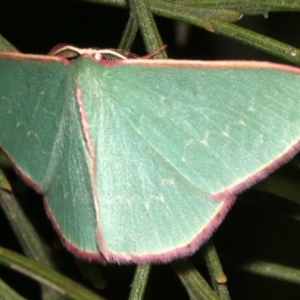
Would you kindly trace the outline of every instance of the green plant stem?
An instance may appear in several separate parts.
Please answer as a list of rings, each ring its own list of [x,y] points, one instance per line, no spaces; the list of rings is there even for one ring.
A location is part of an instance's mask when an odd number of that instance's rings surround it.
[[[197,22],[194,25],[206,28],[208,24],[208,19],[211,17],[217,17],[230,22],[235,22],[242,16],[240,12],[230,9],[217,9],[214,7],[213,9],[201,8],[201,2],[199,2],[199,6],[187,6],[179,4],[172,2],[168,2],[153,0],[148,2],[152,13],[160,16],[193,24],[193,22]],[[86,0],[84,1],[115,6],[127,8],[127,2],[124,0]],[[209,30],[209,26],[207,29]]]
[[[244,14],[264,14],[268,12],[275,11],[300,11],[300,2],[296,0],[251,0],[246,1],[244,0],[200,0],[176,0],[176,3],[169,2],[176,7],[176,5],[193,7],[195,9],[204,9],[223,10],[221,9],[230,10],[236,10]],[[91,2],[101,4],[105,4],[115,6],[124,7],[128,6],[126,0],[82,0],[85,2]],[[167,1],[163,0],[149,0],[150,6],[152,10],[155,6],[160,6],[161,4],[168,3]]]
[[[27,300],[21,296],[17,293],[1,279],[0,280],[0,299],[5,300]]]
[[[1,35],[0,36],[0,50],[16,51],[18,50],[10,43]]]
[[[215,248],[214,245],[210,239],[202,248],[202,250],[204,254],[204,256],[208,269],[211,280],[212,286],[213,284],[214,289],[222,300],[229,300],[230,298],[228,290],[226,284],[227,279],[225,274],[224,273],[218,256]]]
[[[50,267],[54,267],[51,263],[51,259],[48,255],[47,257],[44,247],[35,230],[31,224],[22,210],[19,204],[15,198],[11,193],[1,190],[0,191],[0,204],[4,211],[18,239],[21,244],[24,251],[27,256],[44,265]]]
[[[177,0],[176,3],[179,4],[192,6],[204,8],[213,8],[234,9],[239,11],[245,14],[263,14],[267,13],[271,11],[293,11],[300,10],[300,2],[293,0],[284,0],[286,1],[278,0],[250,0],[246,1],[242,0],[223,0],[219,1],[213,0]]]
[[[160,1],[156,0],[149,1],[151,11],[157,15],[184,22],[200,27],[212,32],[218,33],[224,36],[229,37],[260,50],[281,58],[300,66],[300,50],[284,43],[279,42],[273,39],[230,23],[236,21],[241,17],[241,13],[251,12],[252,14],[258,11],[261,13],[266,13],[270,11],[277,11],[282,10],[291,11],[300,10],[300,2],[289,0],[290,1],[267,0],[263,1],[255,0],[245,2],[241,0],[235,1],[208,1],[188,0],[180,0],[183,2],[177,3]],[[86,1],[122,7],[127,7],[125,0],[86,0]]]
[[[1,165],[0,168],[0,193],[2,189],[3,190],[10,192],[12,191],[12,189],[10,183],[9,183],[1,169]],[[1,194],[0,196],[0,206],[1,204]]]
[[[253,188],[259,191],[270,193],[283,198],[299,205],[300,205],[300,194],[299,177],[295,175],[296,176],[287,176],[285,173],[277,172],[272,174],[266,178],[262,181],[258,182]]]
[[[97,264],[92,263],[88,261],[85,261],[80,259],[76,259],[75,262],[77,266],[85,278],[91,282],[95,288],[100,289],[105,289],[107,285],[107,283],[105,279],[100,272],[100,271]]]
[[[0,204],[6,216],[24,251],[27,256],[40,263],[50,268],[54,268],[55,266],[47,252],[35,230],[24,213],[18,202],[10,191],[1,189],[0,185]],[[42,293],[44,298],[51,299],[58,299],[58,296],[55,291],[44,286],[42,286]],[[4,176],[0,169],[0,177]]]
[[[163,45],[163,43],[158,30],[148,3],[148,0],[129,0],[129,4],[131,13],[134,18],[136,18],[143,37],[144,43],[146,47],[147,52],[149,53],[153,52],[159,48]],[[165,50],[156,55],[157,58],[167,58]]]
[[[216,300],[220,299],[207,283],[200,274],[189,260],[178,260],[171,263],[172,266],[177,275],[186,289],[189,295],[190,299],[197,300],[195,299],[204,300]]]
[[[37,281],[50,287],[66,297],[71,299],[78,300],[99,300],[104,299],[97,295],[75,282],[53,270],[35,262],[25,257],[7,249],[0,247],[0,264],[1,264],[13,270],[17,271],[34,279]]]
[[[158,6],[151,8],[154,14],[165,17],[179,21],[185,22],[205,29],[213,33],[213,29],[210,24],[209,19],[212,17],[220,18],[229,22],[234,22],[238,20],[242,15],[238,12],[233,10],[213,9],[195,9],[194,7],[190,7],[181,5],[176,5],[169,3],[163,3]]]
[[[264,261],[245,260],[247,261],[239,261],[238,268],[244,271],[266,277],[270,278],[274,278],[279,280],[284,281],[291,283],[300,284],[300,270],[298,269],[293,268],[280,265]]]
[[[129,298],[129,300],[142,300],[144,297],[144,295],[146,288],[151,268],[151,265],[137,265],[136,270],[131,290]]]
[[[276,40],[243,28],[233,24],[214,18],[210,18],[210,23],[215,32],[220,34],[234,39],[239,41],[252,47],[263,51],[270,54],[284,59],[296,64],[300,65],[300,50],[284,43],[276,41]]]
[[[135,17],[130,13],[130,16],[125,29],[123,33],[122,38],[119,44],[118,48],[121,49],[128,51],[130,51],[131,48],[137,32],[139,26],[137,21]]]

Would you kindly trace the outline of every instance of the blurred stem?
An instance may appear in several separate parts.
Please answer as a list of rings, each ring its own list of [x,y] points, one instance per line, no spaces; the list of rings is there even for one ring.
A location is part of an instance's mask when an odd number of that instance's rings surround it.
[[[219,0],[221,1],[213,0],[176,0],[176,3],[179,4],[204,8],[210,8],[221,9],[219,8],[228,9],[234,9],[238,10],[244,14],[263,14],[267,13],[271,11],[295,11],[300,9],[300,5],[299,1],[291,0],[284,0],[286,1],[278,0],[250,0],[246,1],[242,0]]]
[[[21,296],[17,293],[1,279],[0,280],[0,299],[5,300],[27,300]]]
[[[195,9],[209,9],[213,10],[226,9],[233,9],[238,11],[244,14],[262,14],[267,13],[273,11],[300,11],[300,2],[295,0],[251,0],[246,1],[244,0],[195,0],[176,0],[176,2],[169,2],[176,6],[177,4],[181,6],[192,7]],[[99,3],[116,6],[123,7],[127,7],[127,3],[126,0],[81,0],[87,2]],[[162,3],[166,3],[165,0],[149,0],[149,2],[151,9],[156,6],[160,6]]]
[[[92,283],[95,288],[100,289],[105,289],[107,285],[107,282],[100,272],[100,271],[97,264],[92,263],[89,261],[85,261],[78,258],[74,261],[84,277]]]
[[[132,17],[136,18],[138,24],[141,31],[146,49],[148,53],[153,52],[159,48],[163,45],[163,43],[158,30],[149,5],[148,0],[129,0],[129,5]],[[161,52],[155,56],[158,58],[167,58],[165,50]]]
[[[294,176],[288,175],[282,172],[275,172],[266,178],[262,181],[259,182],[253,187],[257,190],[273,194],[279,197],[283,198],[299,205],[300,205],[300,193],[299,178],[299,174],[295,174]]]
[[[0,189],[0,204],[6,215],[21,245],[24,251],[27,256],[44,265],[49,267],[53,267],[51,263],[50,257],[46,255],[44,247],[33,227],[22,210],[19,204],[15,198],[11,193],[4,191]]]
[[[81,300],[99,300],[104,299],[97,295],[75,282],[53,270],[35,262],[25,257],[7,249],[0,247],[0,264],[1,264],[11,269],[19,272],[36,280],[37,281],[50,287],[68,299]]]
[[[136,268],[135,274],[130,294],[129,299],[130,300],[140,300],[144,299],[144,295],[147,285],[148,279],[150,272],[151,269],[151,265],[138,265]]]
[[[259,275],[270,278],[274,278],[279,280],[284,281],[291,283],[300,284],[300,270],[298,269],[293,268],[280,265],[264,261],[246,260],[242,260],[238,263],[237,267],[242,270],[250,273]]]
[[[197,300],[195,299],[204,300],[218,300],[220,299],[203,278],[194,266],[189,260],[178,260],[171,263],[172,267],[186,289],[189,295],[190,299]]]
[[[17,51],[17,49],[10,43],[1,35],[0,36],[0,50],[15,51]]]
[[[10,192],[12,191],[12,188],[10,184],[6,178],[6,177],[1,169],[1,166],[0,169],[0,193],[2,189],[3,190]],[[1,204],[1,193],[0,195],[0,206]]]
[[[135,17],[130,13],[130,16],[125,29],[123,33],[122,38],[119,44],[118,48],[126,51],[130,51],[131,48],[136,35],[137,31],[139,27],[138,23]]]
[[[201,7],[201,2],[199,1],[197,6],[187,6],[179,4],[175,2],[169,2],[154,0],[148,2],[151,12],[154,14],[164,17],[193,24],[193,22],[197,22],[194,25],[202,27],[208,29],[208,19],[211,17],[217,17],[230,22],[234,22],[238,20],[242,15],[239,11],[231,9],[217,9],[214,7],[213,9]],[[128,6],[126,0],[84,0],[84,1],[116,6],[127,8]]]
[[[5,186],[1,185],[0,188],[0,204],[13,230],[25,253],[28,257],[46,266],[51,268],[55,268],[55,266],[51,260],[51,257],[47,253],[43,244],[35,230],[24,213],[21,207],[16,199],[13,195],[8,189],[4,190]],[[44,299],[58,299],[58,296],[55,291],[44,286],[42,286],[42,293]],[[0,169],[0,177],[3,177],[4,175]]]
[[[242,15],[242,13],[266,13],[272,11],[293,11],[300,10],[300,2],[292,0],[283,1],[275,0],[252,0],[247,2],[240,0],[218,1],[206,0],[202,1],[196,0],[180,0],[173,2],[169,2],[153,0],[149,2],[150,9],[153,13],[160,16],[188,23],[236,40],[260,50],[286,60],[295,64],[300,65],[300,50],[294,47],[257,33],[230,23],[238,20]],[[84,0],[86,1],[123,7],[127,7],[126,0]],[[178,4],[178,1],[182,2]]]
[[[208,269],[212,284],[215,290],[222,300],[229,300],[230,298],[228,290],[226,284],[227,280],[226,276],[223,271],[220,261],[215,248],[214,245],[210,239],[202,248],[202,250],[204,254],[204,256]]]
[[[279,57],[296,64],[300,65],[300,50],[291,46],[260,34],[256,33],[252,31],[224,21],[214,18],[210,18],[210,23],[212,27],[215,32],[228,37],[232,38],[250,46],[254,48],[258,49],[275,56]]]

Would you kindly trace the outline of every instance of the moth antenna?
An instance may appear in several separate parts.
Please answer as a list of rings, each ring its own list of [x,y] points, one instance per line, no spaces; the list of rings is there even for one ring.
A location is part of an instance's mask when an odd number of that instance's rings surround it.
[[[156,50],[148,54],[141,57],[143,59],[147,59],[151,58],[156,55],[158,54],[167,48],[167,45],[165,44],[163,45]]]
[[[61,43],[52,48],[47,55],[58,56],[62,56],[68,58],[74,58],[80,55],[88,55],[92,56],[95,60],[107,60],[112,61],[121,59],[122,60],[139,58],[139,56],[131,52],[119,49],[108,49],[86,48],[79,48],[72,45]],[[148,54],[141,57],[143,59],[147,59],[151,58],[166,49],[168,45],[162,45],[161,47],[154,51]]]
[[[79,55],[81,49],[76,47],[72,45],[62,43],[53,47],[48,53],[48,55],[57,56],[62,56],[68,58],[73,58]]]
[[[134,53],[121,49],[109,49],[112,50],[124,56],[129,59],[141,58],[139,56]]]
[[[127,59],[126,55],[121,55],[122,52],[117,50],[111,49],[107,49],[85,48],[79,48],[72,45],[66,44],[58,44],[49,51],[48,55],[57,56],[62,56],[68,58],[73,58],[78,56],[79,55],[89,55],[93,56],[96,60],[103,60],[101,59],[110,60]]]

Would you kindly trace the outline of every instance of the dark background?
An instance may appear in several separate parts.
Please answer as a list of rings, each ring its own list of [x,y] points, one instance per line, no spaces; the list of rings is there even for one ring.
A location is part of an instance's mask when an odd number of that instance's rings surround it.
[[[221,258],[228,280],[228,287],[233,299],[294,299],[300,296],[300,286],[244,272],[239,269],[239,259],[249,259],[264,260],[296,268],[300,268],[299,218],[299,206],[271,194],[259,192],[252,188],[241,195],[214,236],[214,241]],[[117,48],[129,15],[128,10],[83,2],[57,1],[9,1],[0,1],[0,33],[23,53],[46,53],[57,43],[68,43],[83,47]],[[211,60],[222,59],[265,60],[277,62],[283,62],[278,59],[239,43],[195,27],[190,27],[186,43],[180,46],[177,41],[176,21],[157,17],[156,21],[164,43],[168,45],[169,58]],[[258,16],[244,17],[238,24],[299,48],[300,44],[299,32],[300,24],[300,13],[270,13],[268,19]],[[23,207],[45,242],[50,247],[58,243],[57,238],[44,212],[41,198],[19,181],[11,169],[5,169],[12,181],[17,195]],[[148,289],[148,299],[188,299],[187,294],[169,265],[159,265],[152,268]],[[98,267],[108,283],[107,288],[98,293],[110,299],[128,299],[135,266],[114,266]],[[10,284],[25,297],[29,299],[40,299],[38,285],[23,276],[1,267],[0,277]],[[73,256],[58,246],[53,251],[59,255],[58,261],[62,272],[93,289],[91,283],[82,277],[74,261]],[[0,211],[0,245],[21,252],[22,251],[2,211]],[[191,258],[202,274],[207,277],[207,273],[200,250]],[[142,39],[139,34],[131,52],[141,55],[145,54]],[[297,172],[292,171],[289,165],[279,171],[299,176]]]

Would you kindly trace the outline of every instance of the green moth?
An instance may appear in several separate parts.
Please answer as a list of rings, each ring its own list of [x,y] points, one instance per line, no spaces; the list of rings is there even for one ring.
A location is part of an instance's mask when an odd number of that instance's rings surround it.
[[[65,246],[77,256],[91,260],[120,263],[143,263],[164,262],[192,254],[207,240],[222,221],[235,199],[237,194],[274,170],[290,158],[299,150],[300,126],[300,72],[298,68],[262,62],[217,62],[132,59],[119,53],[113,61],[83,50],[77,58],[69,61],[66,57],[43,55],[32,55],[13,52],[0,52],[0,145],[24,180],[45,196],[45,205],[47,213]]]

